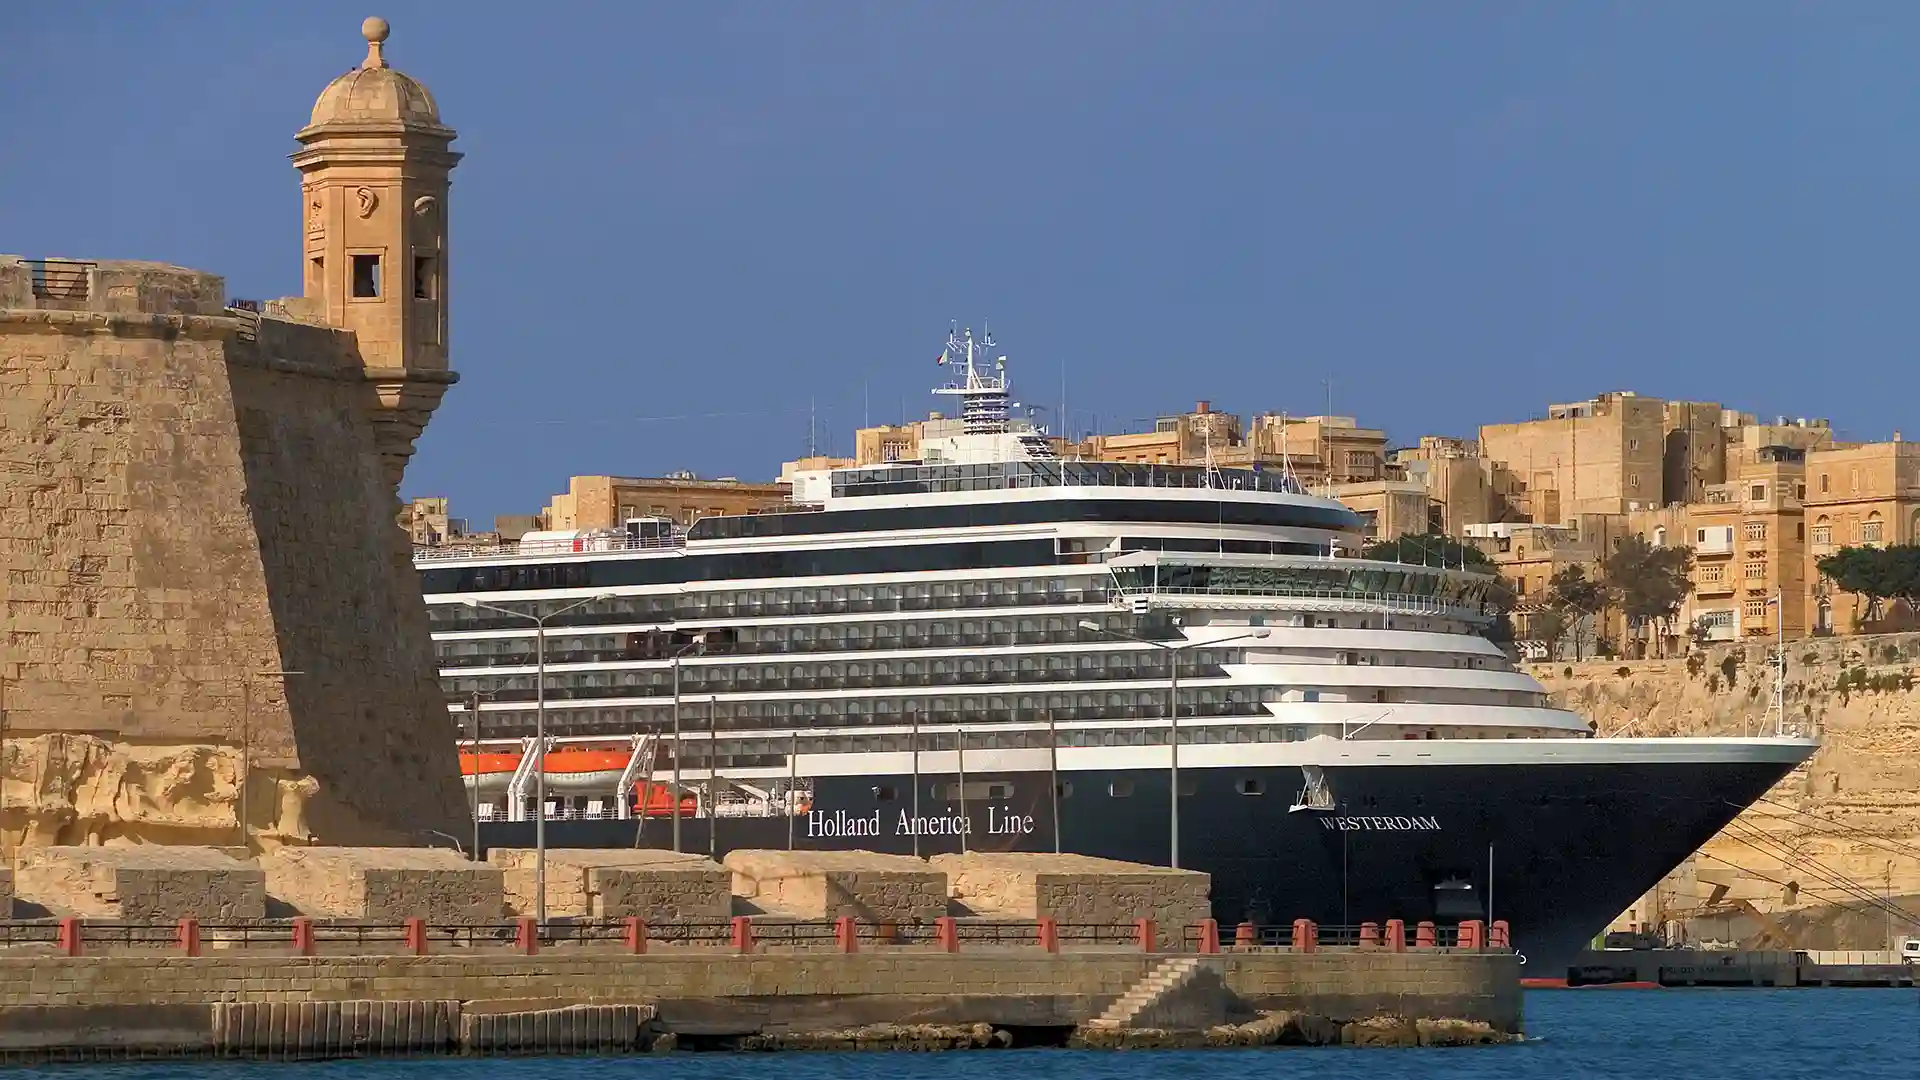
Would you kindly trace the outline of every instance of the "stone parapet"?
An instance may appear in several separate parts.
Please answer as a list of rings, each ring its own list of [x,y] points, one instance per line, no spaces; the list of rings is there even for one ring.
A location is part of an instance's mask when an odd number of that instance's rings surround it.
[[[1026,919],[1051,918],[1066,924],[1115,924],[1143,917],[1154,919],[1161,949],[1180,949],[1186,928],[1210,916],[1210,877],[1204,873],[1069,854],[970,852],[932,856],[931,867],[945,874],[951,898],[971,913],[989,917]]]
[[[212,849],[155,847],[55,847],[29,849],[21,856],[15,876],[20,898],[57,915],[112,918],[129,922],[167,923],[189,918],[212,923],[228,923],[265,918],[265,877],[260,869]]]
[[[732,877],[732,894],[763,912],[809,919],[853,918],[864,922],[927,923],[948,913],[946,876],[919,858],[862,851],[797,851],[744,849],[731,852],[723,860]]]
[[[269,894],[304,915],[395,923],[408,918],[421,918],[430,924],[479,924],[499,921],[504,912],[503,874],[498,867],[470,862],[454,852],[437,848],[284,848],[261,858]]]
[[[701,855],[648,849],[550,849],[547,853],[547,913],[549,917],[640,918],[654,924],[673,921],[725,919],[731,914],[730,876],[726,868]],[[495,849],[488,851],[488,862],[502,870],[507,906],[512,914],[531,915],[535,908],[535,852],[531,849]]]

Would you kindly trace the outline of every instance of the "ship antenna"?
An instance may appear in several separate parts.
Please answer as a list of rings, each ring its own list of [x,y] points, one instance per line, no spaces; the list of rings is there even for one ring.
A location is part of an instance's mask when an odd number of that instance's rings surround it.
[[[1005,372],[1005,356],[995,357],[990,365],[986,362],[990,352],[997,344],[991,333],[983,328],[983,334],[976,339],[970,328],[958,328],[956,324],[940,357],[941,365],[957,364],[963,368],[954,380],[935,388],[935,394],[958,396],[961,400],[961,416],[964,432],[969,435],[998,435],[1008,432],[1009,385]]]

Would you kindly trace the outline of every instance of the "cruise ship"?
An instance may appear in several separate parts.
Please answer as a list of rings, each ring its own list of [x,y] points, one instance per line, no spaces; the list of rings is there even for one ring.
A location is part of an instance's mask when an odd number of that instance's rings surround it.
[[[1486,632],[1497,617],[1485,572],[1360,559],[1361,524],[1354,512],[1274,471],[1065,460],[1039,429],[1013,418],[1004,364],[989,336],[955,331],[942,357],[961,407],[957,432],[923,441],[919,460],[804,474],[780,511],[677,523],[637,519],[620,531],[530,535],[509,551],[423,551],[416,558],[483,846],[531,846],[538,825],[550,847],[669,846],[721,856],[733,848],[854,848],[924,855],[953,851],[1059,851],[1188,868],[1209,874],[1221,923],[1507,920],[1531,975],[1554,978],[1609,921],[1816,749],[1809,738],[1599,738],[1585,719],[1560,709]]]

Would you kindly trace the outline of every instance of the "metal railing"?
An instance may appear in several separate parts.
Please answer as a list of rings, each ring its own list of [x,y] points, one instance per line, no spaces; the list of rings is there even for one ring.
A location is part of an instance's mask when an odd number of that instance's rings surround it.
[[[591,555],[622,552],[675,550],[686,547],[687,537],[683,532],[669,537],[584,536],[576,539],[548,539],[526,542],[506,541],[496,545],[452,545],[414,548],[413,557],[416,563],[433,561],[491,559],[508,560],[532,556]]]
[[[1153,921],[1067,923],[1049,919],[946,918],[895,922],[760,915],[650,922],[633,918],[567,918],[471,923],[294,918],[231,922],[145,922],[74,918],[0,921],[0,955],[173,955],[381,956],[479,952],[531,955],[545,949],[637,955],[653,949],[721,954],[850,952],[865,949],[948,952],[989,951],[1212,953],[1275,951],[1423,951],[1510,952],[1505,925],[1382,922],[1349,926],[1317,925],[1308,921],[1223,927],[1209,919],[1164,936]]]
[[[87,300],[90,292],[89,274],[98,264],[88,261],[56,260],[28,260],[27,265],[31,274],[32,292],[35,297],[43,299]]]
[[[1305,589],[1270,586],[1252,588],[1147,586],[1114,588],[1109,591],[1109,603],[1124,605],[1132,597],[1179,596],[1199,596],[1217,599],[1227,598],[1249,600],[1285,599],[1310,601],[1337,606],[1340,610],[1375,611],[1421,615],[1438,615],[1471,620],[1485,620],[1491,617],[1478,606],[1451,604],[1434,598],[1403,594],[1357,592],[1342,590]]]

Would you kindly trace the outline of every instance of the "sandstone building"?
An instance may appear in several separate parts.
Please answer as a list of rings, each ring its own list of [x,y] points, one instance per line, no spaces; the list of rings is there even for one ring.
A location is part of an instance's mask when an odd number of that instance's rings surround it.
[[[384,63],[385,22],[366,21],[367,60],[326,87],[297,137],[304,296],[264,304],[228,300],[221,277],[159,263],[0,259],[0,608],[6,615],[0,654],[0,829],[7,844],[409,842],[428,829],[457,833],[464,811],[451,736],[398,504],[397,487],[414,443],[449,384],[446,262],[448,175],[458,159],[430,93]]]
[[[619,528],[628,520],[644,517],[667,518],[685,526],[702,517],[747,514],[789,502],[790,488],[778,483],[746,483],[733,478],[703,480],[689,474],[655,478],[638,478],[603,476],[575,476],[570,479],[568,492],[556,495],[542,512],[541,520],[545,529],[560,530]]]

